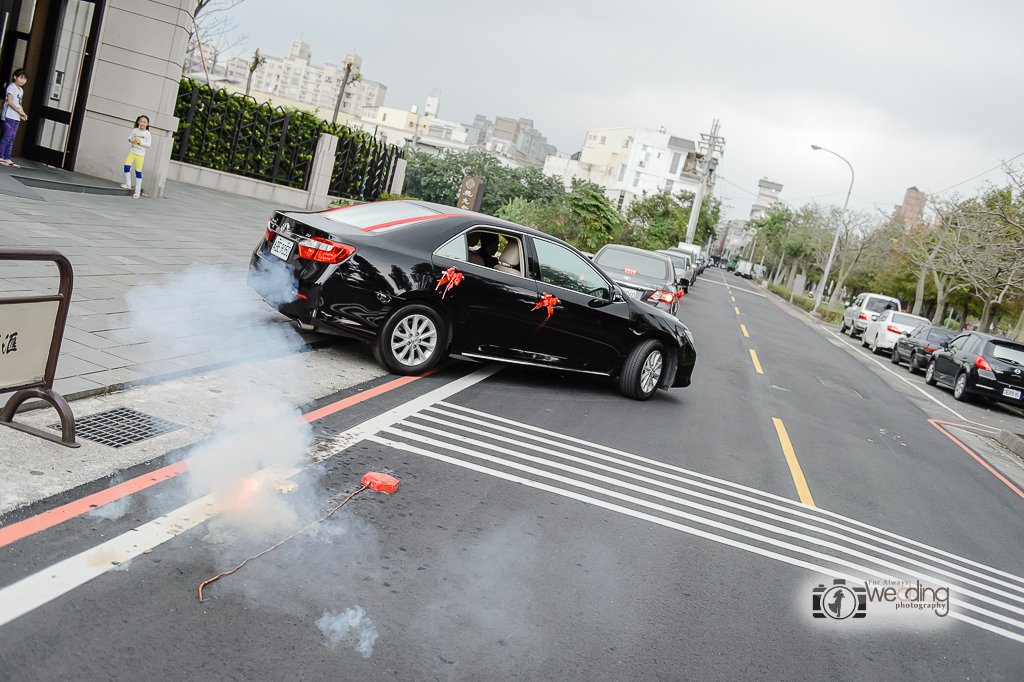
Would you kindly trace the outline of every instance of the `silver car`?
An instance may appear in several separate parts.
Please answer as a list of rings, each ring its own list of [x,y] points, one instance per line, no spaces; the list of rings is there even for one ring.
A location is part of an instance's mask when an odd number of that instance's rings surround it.
[[[676,274],[677,284],[682,287],[683,291],[688,293],[689,286],[693,283],[697,275],[696,269],[689,255],[676,251],[660,250],[657,252],[669,257],[673,264]]]
[[[893,310],[900,311],[901,303],[899,299],[875,293],[862,293],[856,297],[852,303],[844,310],[840,333],[844,333],[848,331],[851,338],[863,334],[869,323],[876,320],[879,314],[887,310]]]

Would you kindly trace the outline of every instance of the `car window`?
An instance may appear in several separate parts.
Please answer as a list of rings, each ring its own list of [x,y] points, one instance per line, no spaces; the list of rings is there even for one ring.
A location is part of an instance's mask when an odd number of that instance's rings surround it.
[[[907,325],[907,326],[920,324],[920,319],[914,316],[892,312],[892,321],[897,324]]]
[[[998,359],[1018,365],[1024,366],[1024,345],[1001,342],[991,342],[991,346],[990,355]]]
[[[501,271],[510,274],[523,276],[523,264],[521,240],[513,235],[484,228],[475,228],[468,232],[456,236],[434,251],[435,255]],[[482,241],[483,235],[490,235],[495,239],[496,248],[493,254],[486,250]]]
[[[927,337],[929,341],[939,342],[948,341],[954,337],[955,333],[950,330],[939,328],[932,328]]]
[[[866,309],[871,312],[875,312],[876,313],[885,310],[888,305],[891,308],[896,306],[895,302],[886,299],[878,298],[869,298],[866,304]]]
[[[965,346],[966,351],[977,353],[980,354],[982,350],[982,346],[985,344],[985,340],[979,337],[972,336]]]
[[[434,253],[435,255],[455,260],[466,262],[468,261],[468,252],[465,232],[453,238],[437,249]]]
[[[862,306],[864,300],[864,296],[860,294],[854,301],[853,305],[854,307],[858,307]]]
[[[615,249],[605,249],[595,257],[595,262],[599,265],[606,267],[625,271],[629,274],[635,274],[657,280],[665,281],[669,279],[666,260],[664,256],[659,254],[648,255],[640,253],[636,253]]]
[[[962,335],[953,340],[948,346],[952,349],[963,349],[965,345],[971,337],[968,335]]]
[[[592,265],[569,250],[557,244],[541,239],[533,239],[538,257],[542,282],[566,289],[583,293],[596,298],[611,300],[611,292],[607,282]]]
[[[923,332],[925,328],[924,326],[919,326],[911,331],[910,336],[913,338],[921,338]]]

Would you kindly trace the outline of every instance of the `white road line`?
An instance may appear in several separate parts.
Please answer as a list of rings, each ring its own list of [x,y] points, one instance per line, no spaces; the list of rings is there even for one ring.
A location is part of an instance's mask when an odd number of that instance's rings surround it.
[[[887,367],[875,358],[859,352],[853,344],[848,342],[837,332],[832,332],[839,340],[842,344],[848,348],[852,348],[861,355],[874,362],[882,369],[896,377],[908,385],[912,387],[924,396],[938,405],[964,421],[981,426],[989,428],[988,425],[968,419],[925,391],[905,377],[898,374]]]
[[[149,549],[155,548],[220,513],[224,508],[211,496],[206,496],[87,550],[29,576],[0,590],[0,627],[88,582]],[[311,448],[308,454],[312,462],[322,461],[339,450],[350,446],[432,404],[445,399],[489,377],[502,368],[491,364],[411,400],[376,417],[371,418]],[[266,482],[295,475],[303,469],[290,465],[273,465],[253,474],[254,478]]]
[[[623,458],[640,462],[715,484],[710,486],[692,479],[691,484],[740,499],[845,530],[912,553],[959,568],[908,546],[914,546],[978,568],[1024,585],[1024,578],[966,558],[819,507],[810,508],[797,501],[709,475],[668,464],[613,448],[570,436],[556,433],[531,425],[447,402],[439,402],[440,406],[483,417],[491,423],[500,423],[512,425],[521,437],[531,432],[585,446],[594,451],[606,452]],[[768,502],[758,497],[773,501]]]
[[[778,533],[807,539],[793,531],[753,520],[650,489],[651,485],[712,502],[809,531],[835,538],[974,586],[1024,604],[1024,596],[1006,592],[962,575],[964,573],[999,584],[1019,592],[1024,592],[1022,587],[934,557],[925,557],[931,561],[941,563],[956,570],[950,571],[884,548],[829,529],[798,521],[726,499],[695,491],[652,478],[650,474],[690,484],[696,483],[683,477],[632,464],[578,448],[574,450],[642,472],[638,473],[559,452],[553,449],[521,442],[515,444],[544,454],[592,467],[623,477],[647,483],[649,486],[639,486],[569,466],[561,465],[546,459],[525,454],[481,440],[472,440],[462,435],[405,420],[398,424],[444,437],[466,440],[474,444],[528,461],[549,466],[558,466],[562,470],[616,485],[709,513],[753,524]],[[502,437],[486,431],[431,417],[420,413],[409,419],[420,419],[487,438],[498,439]],[[818,544],[860,556],[846,547],[815,539]],[[394,428],[387,428],[387,432],[396,432]],[[502,428],[492,424],[492,428]]]
[[[707,279],[701,277],[697,279],[700,282],[707,282],[721,286],[730,287],[737,291],[761,297],[766,299],[766,295],[753,291],[744,287],[736,286],[732,286],[726,283]]]
[[[862,579],[841,572],[834,568],[816,564],[679,523],[555,486],[455,458],[420,447],[378,436],[372,436],[367,439],[392,448],[422,455],[430,458],[604,508],[703,538],[824,574],[856,581]],[[725,527],[727,531],[742,535],[776,547],[844,566],[883,580],[901,580],[905,578],[893,576],[843,560],[740,529]],[[534,470],[538,474],[576,487],[595,491],[602,495],[624,500],[636,505],[651,508],[684,518],[694,516],[674,510],[555,474]],[[966,616],[950,609],[950,616],[1024,644],[1024,635]],[[1016,627],[1024,629],[1024,623],[950,596],[950,603]],[[499,461],[502,465],[512,469],[529,470],[533,468],[511,462]],[[726,525],[695,518],[699,523],[716,527]],[[483,459],[500,459],[476,453],[471,455]],[[447,443],[446,447],[461,450],[465,449]]]
[[[915,574],[913,570],[874,556],[772,524],[686,500],[659,491],[567,465],[563,465],[496,445],[485,443],[447,432],[419,425],[421,430],[456,439],[477,447],[485,447],[536,464],[558,467],[560,471],[595,480],[687,507],[709,513],[741,523],[847,554],[861,560],[866,560],[905,575]],[[508,460],[455,444],[436,440],[418,433],[413,433],[391,426],[383,431],[420,443],[453,450],[497,464],[611,496],[659,511],[750,537],[765,538],[761,535],[720,522],[647,501],[572,478]],[[1023,603],[1022,598],[922,562],[912,561],[919,567]],[[1019,607],[957,585],[959,593],[1024,616],[1024,608]],[[938,579],[926,573],[919,573],[921,577],[939,583]],[[403,420],[401,426],[418,428],[415,424]],[[812,550],[804,550],[817,557],[828,556]],[[831,557],[832,561],[846,563],[843,559]],[[1009,620],[1013,624],[1019,623],[1024,629],[1024,622]],[[796,547],[783,542],[788,549]]]

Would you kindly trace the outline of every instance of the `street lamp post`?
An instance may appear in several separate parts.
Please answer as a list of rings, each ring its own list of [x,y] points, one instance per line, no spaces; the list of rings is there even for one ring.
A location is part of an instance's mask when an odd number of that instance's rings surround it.
[[[837,228],[836,233],[827,262],[822,279],[817,288],[812,314],[815,314],[821,302],[823,288],[821,283],[825,283],[825,288],[827,288],[827,283],[837,246],[839,237],[852,189],[855,177],[853,168],[849,161],[840,155],[832,151],[816,145],[811,145],[813,150],[822,150],[830,153],[838,157],[847,163],[851,171],[851,181],[850,185]]]

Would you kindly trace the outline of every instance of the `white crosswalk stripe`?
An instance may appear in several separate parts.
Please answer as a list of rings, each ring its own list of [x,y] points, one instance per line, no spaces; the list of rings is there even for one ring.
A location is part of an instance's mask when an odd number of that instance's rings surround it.
[[[951,585],[951,617],[1024,643],[1024,578],[819,508],[809,507],[792,500],[648,458],[442,401],[389,425],[369,440],[629,515],[824,574],[851,580],[906,580],[909,576],[935,585]]]

